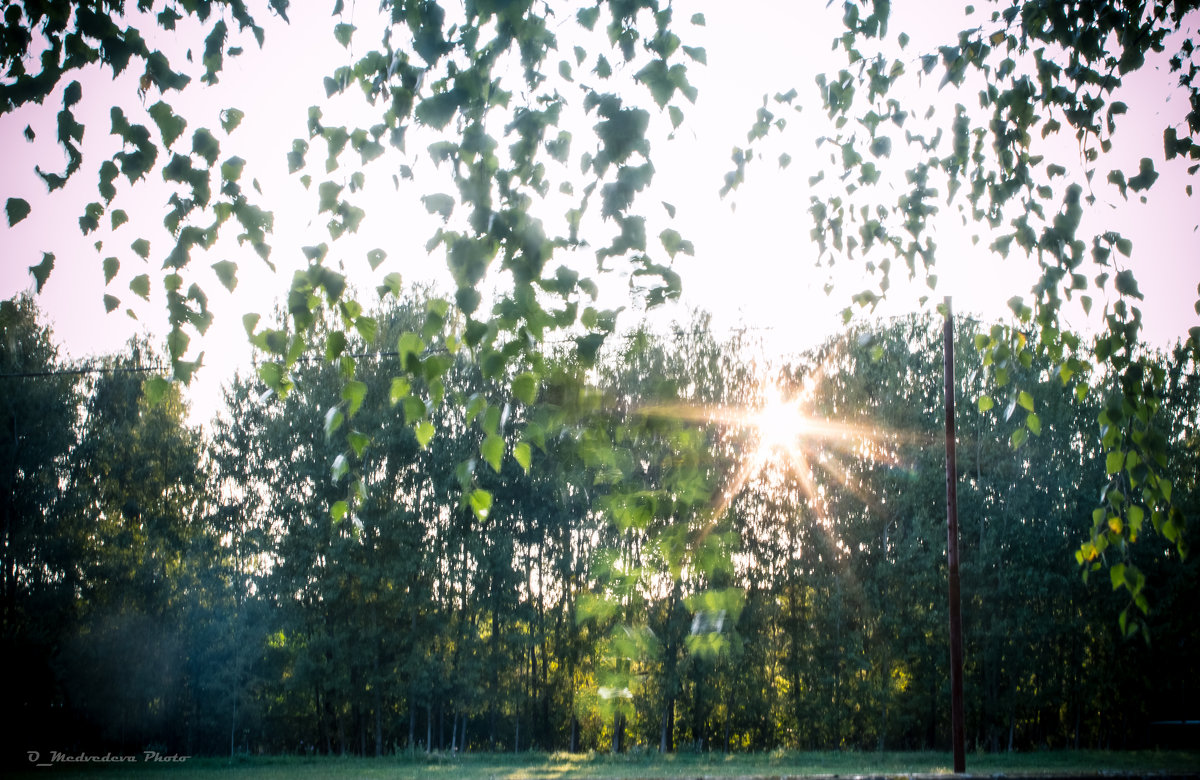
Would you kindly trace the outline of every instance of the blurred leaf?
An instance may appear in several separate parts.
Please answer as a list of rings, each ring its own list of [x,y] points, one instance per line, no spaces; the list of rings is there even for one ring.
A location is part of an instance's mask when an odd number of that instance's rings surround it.
[[[525,442],[519,442],[513,446],[513,457],[521,467],[525,473],[529,472],[531,464],[532,454],[530,445]]]
[[[469,504],[476,517],[481,521],[486,521],[493,505],[493,498],[491,493],[485,490],[480,489],[476,489],[469,494],[468,499]]]
[[[484,460],[497,472],[501,470],[504,448],[504,442],[503,438],[495,434],[488,434],[481,444],[480,452]]]
[[[237,287],[237,281],[236,274],[238,267],[236,263],[226,260],[213,263],[212,267],[222,285],[231,292]]]
[[[357,413],[361,407],[367,394],[368,389],[366,384],[359,380],[350,380],[343,386],[342,393],[342,397],[348,404],[348,417],[353,418]]]
[[[156,406],[160,404],[165,397],[169,389],[169,382],[165,378],[158,376],[152,376],[143,383],[143,391],[148,403],[152,406]]]
[[[28,216],[31,210],[29,203],[25,200],[20,198],[8,198],[6,205],[6,211],[8,222],[10,227],[20,222]]]
[[[129,285],[129,289],[139,296],[146,300],[149,300],[150,288],[150,280],[148,274],[140,274],[130,281]]]

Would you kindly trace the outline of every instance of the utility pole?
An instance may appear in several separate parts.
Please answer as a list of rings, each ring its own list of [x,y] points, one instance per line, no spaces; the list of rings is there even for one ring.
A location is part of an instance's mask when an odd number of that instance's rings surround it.
[[[962,669],[963,663],[959,570],[957,498],[957,479],[955,445],[955,416],[954,341],[951,297],[947,296],[944,301],[945,429],[946,453],[946,489],[948,532],[949,625],[951,665],[951,713],[954,773],[959,774],[965,773],[965,748]]]

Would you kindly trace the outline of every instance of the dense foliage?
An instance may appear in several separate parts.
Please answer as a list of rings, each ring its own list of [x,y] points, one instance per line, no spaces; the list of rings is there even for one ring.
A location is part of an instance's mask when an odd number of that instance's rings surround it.
[[[856,307],[871,308],[888,295],[897,268],[936,289],[940,243],[958,232],[970,234],[972,246],[1038,272],[1031,290],[1013,289],[1011,328],[993,333],[979,346],[992,380],[980,401],[990,408],[1000,393],[1028,412],[1026,427],[1010,432],[1015,447],[1040,431],[1040,415],[1016,377],[1036,360],[1049,361],[1064,388],[1086,396],[1093,364],[1118,380],[1121,394],[1109,396],[1093,416],[1103,430],[1107,483],[1091,513],[1093,531],[1076,556],[1086,575],[1111,562],[1110,571],[1129,597],[1120,625],[1132,634],[1149,605],[1143,590],[1144,577],[1127,551],[1148,525],[1187,554],[1183,513],[1172,502],[1173,484],[1162,470],[1170,439],[1157,420],[1167,400],[1160,368],[1140,357],[1144,299],[1134,271],[1134,246],[1108,215],[1136,197],[1144,203],[1161,174],[1155,163],[1179,170],[1183,186],[1170,197],[1191,200],[1200,161],[1200,60],[1195,43],[1200,7],[1194,0],[1148,2],[1052,2],[1008,0],[965,6],[962,30],[901,29],[893,24],[890,0],[844,2],[843,35],[833,44],[845,57],[844,66],[816,77],[828,124],[818,141],[829,161],[809,179],[809,211],[818,267],[856,262],[876,283],[852,297]],[[764,101],[743,148],[736,148],[723,193],[743,183],[750,160],[764,156],[763,140],[787,127],[782,113],[800,94],[793,88]],[[1133,117],[1126,100],[1152,86],[1180,107]],[[1063,324],[1072,317],[1095,317],[1095,336],[1083,340]],[[1200,356],[1200,324],[1179,335],[1194,359]]]
[[[373,353],[351,341],[366,388],[353,419],[380,432],[347,451],[336,434],[344,377],[324,361],[297,363],[293,392],[278,400],[256,376],[237,379],[206,435],[187,427],[177,398],[149,405],[137,370],[149,353],[139,344],[95,374],[65,375],[31,302],[23,298],[3,305],[4,648],[23,670],[5,689],[9,749],[163,749],[192,754],[252,751],[381,754],[407,749],[705,749],[942,747],[947,743],[944,528],[939,328],[918,317],[855,330],[781,367],[777,379],[808,411],[811,429],[796,449],[743,416],[763,404],[762,374],[745,343],[715,340],[702,317],[665,335],[634,331],[601,355],[586,384],[570,354],[545,358],[557,378],[533,403],[516,403],[472,362],[457,357],[437,378],[447,402],[421,411],[431,435],[395,419],[411,395],[392,384],[399,355]],[[1198,585],[1195,559],[1181,565],[1164,545],[1139,544],[1136,561],[1154,594],[1150,644],[1120,636],[1109,584],[1085,586],[1071,568],[1080,514],[1103,488],[1103,443],[1081,424],[1103,400],[1065,401],[1036,363],[1020,379],[1037,401],[1043,434],[1016,451],[1006,444],[1006,423],[967,405],[959,418],[968,740],[984,749],[1140,745],[1152,721],[1190,716],[1197,624],[1186,605]],[[1147,356],[1166,376],[1172,456],[1164,468],[1180,488],[1179,504],[1194,514],[1200,380],[1182,354]],[[544,433],[528,451],[491,467],[469,433],[474,413],[499,437],[513,424]],[[444,307],[436,298],[411,298],[370,314],[383,334],[413,332]],[[976,325],[959,325],[960,396],[978,392]],[[366,484],[358,506],[337,506],[351,458]],[[36,403],[48,432],[31,440],[19,410]],[[462,490],[474,479],[488,497]]]
[[[619,268],[647,308],[679,295],[681,281],[671,262],[696,248],[671,225],[676,206],[645,208],[655,171],[652,149],[671,138],[697,94],[687,69],[708,55],[685,38],[706,20],[653,0],[606,0],[559,12],[547,2],[476,0],[454,7],[433,2],[386,1],[367,23],[336,0],[332,33],[348,57],[323,80],[328,103],[310,107],[306,135],[285,147],[289,168],[311,192],[330,239],[303,249],[307,264],[291,281],[285,318],[265,328],[258,313],[244,315],[251,341],[266,354],[258,376],[282,396],[292,389],[299,364],[314,352],[339,365],[342,387],[324,413],[341,442],[347,479],[324,494],[334,520],[366,508],[372,475],[359,471],[361,452],[383,428],[354,422],[369,387],[346,344],[359,337],[372,346],[385,336],[350,288],[344,266],[329,261],[332,247],[370,218],[363,198],[368,177],[408,178],[424,162],[422,207],[442,221],[426,248],[442,254],[456,289],[453,302],[409,330],[387,334],[399,355],[390,384],[418,441],[427,443],[458,351],[468,353],[491,388],[474,414],[462,408],[475,440],[459,452],[457,483],[480,523],[495,498],[469,464],[475,458],[500,471],[509,457],[525,469],[545,429],[486,425],[504,410],[500,390],[525,407],[560,379],[540,348],[555,333],[570,341],[580,362],[591,363],[616,329],[619,307],[602,309],[591,269]],[[940,197],[998,255],[1017,250],[1038,270],[1031,302],[1013,297],[1014,325],[980,336],[979,356],[992,381],[978,391],[983,408],[1021,408],[1025,426],[1008,433],[1017,447],[1044,428],[1033,390],[1014,380],[1036,363],[1047,363],[1085,408],[1090,388],[1120,386],[1093,410],[1103,431],[1105,486],[1089,509],[1093,534],[1076,551],[1086,574],[1108,569],[1128,595],[1120,625],[1132,634],[1151,608],[1131,544],[1150,527],[1187,554],[1184,516],[1167,470],[1170,438],[1162,424],[1168,377],[1139,353],[1142,296],[1127,259],[1131,241],[1085,220],[1101,176],[1121,199],[1147,192],[1159,177],[1152,158],[1142,156],[1136,172],[1107,158],[1128,107],[1119,99],[1123,78],[1147,69],[1159,53],[1188,110],[1162,129],[1164,159],[1197,173],[1200,96],[1194,37],[1196,2],[998,2],[967,29],[910,56],[908,33],[889,29],[889,1],[843,4],[845,67],[816,81],[830,128],[830,164],[810,178],[814,242],[824,263],[856,261],[880,282],[854,299],[870,307],[887,293],[894,260],[935,285]],[[49,100],[62,100],[54,130],[68,161],[63,173],[35,169],[52,193],[82,169],[84,126],[78,116],[88,69],[100,62],[115,76],[141,66],[136,99],[110,108],[111,131],[121,147],[98,165],[97,197],[77,220],[85,235],[143,228],[118,203],[121,179],[130,187],[155,173],[174,189],[164,219],[169,247],[139,234],[127,247],[140,261],[161,260],[162,273],[149,272],[96,241],[108,286],[120,277],[137,297],[162,287],[171,328],[165,344],[175,377],[186,381],[202,360],[191,338],[206,331],[213,316],[192,259],[229,235],[269,263],[273,212],[256,200],[255,163],[221,150],[245,114],[231,105],[219,113],[220,132],[203,125],[175,95],[194,81],[216,86],[227,58],[242,54],[245,35],[262,45],[264,14],[287,18],[287,0],[159,3],[4,3],[0,116]],[[725,189],[741,184],[755,144],[786,123],[764,102]],[[1100,299],[1108,300],[1097,336],[1084,342],[1062,327],[1064,307],[1075,300],[1086,313]],[[380,293],[400,297],[405,286],[381,247],[365,252],[366,266],[384,271]],[[30,200],[10,195],[4,205],[10,227],[30,215]],[[223,258],[210,266],[223,285],[236,286],[238,263]],[[157,32],[185,31],[183,53],[152,44]],[[611,452],[587,451],[588,465],[625,458],[619,435]],[[926,108],[918,80],[938,74],[940,96]],[[40,290],[56,261],[49,251],[31,270]],[[1069,134],[1083,165],[1064,160],[1054,139]],[[155,376],[146,385],[152,401],[168,395],[167,379]],[[695,509],[655,507],[666,524]],[[776,96],[778,105],[805,102],[793,88]],[[502,291],[495,307],[481,306],[490,284]],[[1200,332],[1192,328],[1185,343],[1195,359]],[[121,307],[118,294],[103,295],[109,312]]]

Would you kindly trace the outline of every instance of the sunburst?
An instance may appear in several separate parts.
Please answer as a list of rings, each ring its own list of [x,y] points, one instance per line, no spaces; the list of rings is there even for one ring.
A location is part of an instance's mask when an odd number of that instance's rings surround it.
[[[638,413],[649,416],[664,416],[746,432],[748,445],[711,506],[708,515],[709,522],[716,522],[752,480],[786,481],[798,488],[823,526],[832,532],[832,522],[826,515],[821,481],[832,480],[867,504],[874,504],[874,500],[854,477],[847,461],[851,459],[866,459],[874,463],[894,464],[898,461],[896,446],[905,436],[881,427],[825,417],[813,412],[814,402],[826,367],[822,366],[795,389],[773,382],[764,385],[759,393],[760,401],[753,405],[657,404],[639,407]]]

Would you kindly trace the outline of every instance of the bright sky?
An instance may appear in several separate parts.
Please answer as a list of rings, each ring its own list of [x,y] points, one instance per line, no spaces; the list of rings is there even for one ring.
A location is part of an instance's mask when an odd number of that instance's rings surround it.
[[[695,258],[680,256],[675,265],[684,280],[684,300],[655,314],[655,319],[685,318],[691,306],[712,312],[718,334],[743,326],[757,329],[773,353],[803,350],[836,332],[850,295],[870,285],[853,264],[842,262],[833,277],[838,286],[830,297],[822,292],[830,272],[813,267],[807,180],[824,161],[815,139],[825,127],[814,76],[845,63],[829,44],[841,30],[841,4],[764,2],[737,3],[706,0],[687,3],[677,27],[686,44],[706,47],[709,66],[691,65],[690,78],[701,94],[674,142],[654,146],[655,190],[642,196],[646,204],[667,201],[679,208],[673,226],[696,245]],[[38,263],[43,250],[55,252],[58,263],[39,301],[71,359],[119,350],[130,335],[146,331],[161,345],[167,325],[159,287],[148,304],[128,291],[128,279],[147,271],[154,281],[169,239],[161,224],[170,190],[155,176],[134,197],[122,190],[113,206],[127,210],[132,224],[82,237],[75,222],[87,201],[96,200],[96,169],[120,141],[109,134],[109,106],[120,102],[130,114],[138,104],[135,72],[113,82],[104,70],[86,81],[79,117],[87,124],[84,167],[66,191],[47,201],[32,164],[62,171],[61,154],[53,145],[59,100],[0,119],[0,153],[5,197],[24,197],[35,206],[31,216],[13,229],[0,228],[5,256],[0,269],[0,298],[32,288],[28,267]],[[188,88],[185,99],[167,97],[191,122],[185,138],[200,124],[217,130],[224,159],[236,153],[250,162],[243,184],[255,175],[265,192],[261,204],[275,211],[274,276],[251,251],[225,239],[210,253],[193,252],[193,274],[207,292],[217,320],[201,343],[205,365],[189,391],[196,421],[208,418],[219,404],[218,387],[250,357],[240,315],[251,310],[267,316],[304,260],[299,247],[329,240],[313,198],[287,173],[285,157],[293,138],[305,138],[308,106],[326,103],[321,79],[350,56],[333,39],[327,14],[302,12],[296,2],[291,25],[269,24],[266,47],[228,60],[219,86]],[[1162,176],[1147,205],[1121,202],[1110,188],[1096,191],[1101,207],[1091,218],[1093,229],[1121,231],[1135,242],[1132,266],[1145,294],[1145,338],[1165,347],[1200,321],[1193,309],[1200,274],[1194,200],[1184,198],[1184,167],[1163,162],[1162,118],[1176,119],[1186,110],[1180,95],[1171,102],[1165,70],[1147,74],[1126,91],[1131,120],[1118,133],[1117,153],[1136,171],[1138,157],[1151,156]],[[438,225],[417,200],[421,194],[442,190],[428,161],[413,161],[418,186],[395,189],[381,171],[368,181],[367,219],[359,236],[335,243],[330,260],[344,259],[366,301],[383,273],[399,270],[407,282],[433,280],[450,290],[441,255],[426,256],[423,245]],[[1004,265],[950,224],[939,230],[938,287],[931,300],[953,294],[956,311],[1003,319],[1008,297],[1028,293],[1034,264],[1015,255]],[[792,124],[766,160],[756,161],[736,197],[722,202],[717,195],[733,146],[742,145],[764,93],[772,94],[796,87],[803,113],[776,110]],[[894,5],[892,29],[909,31],[913,59],[924,42],[965,27],[961,3],[942,1],[945,13],[934,13],[928,4]],[[898,274],[882,315],[916,310],[925,285],[901,285]],[[239,286],[228,294],[208,267],[223,258],[239,262]],[[233,106],[247,112],[241,127],[227,140],[219,131],[219,110]],[[151,45],[174,49],[202,40],[183,28],[176,36],[158,31]],[[112,254],[122,259],[122,273],[105,289],[101,260]],[[128,246],[139,235],[152,240],[151,264],[143,265]],[[376,246],[386,249],[389,260],[372,275],[361,257]],[[624,283],[616,279],[605,285],[608,305],[623,305]],[[360,9],[360,49],[379,39]],[[122,298],[122,308],[106,315],[101,298],[106,291]],[[707,27],[691,28],[685,17],[699,10],[707,16]],[[781,173],[773,161],[782,150],[793,156],[792,165]],[[1067,315],[1071,325],[1086,329],[1088,322],[1079,313]],[[31,145],[20,134],[28,124],[40,135]],[[590,127],[575,130],[576,145],[588,139]],[[947,97],[969,104],[974,92]],[[137,322],[122,313],[127,305],[137,313]],[[324,158],[315,145],[309,162]]]

